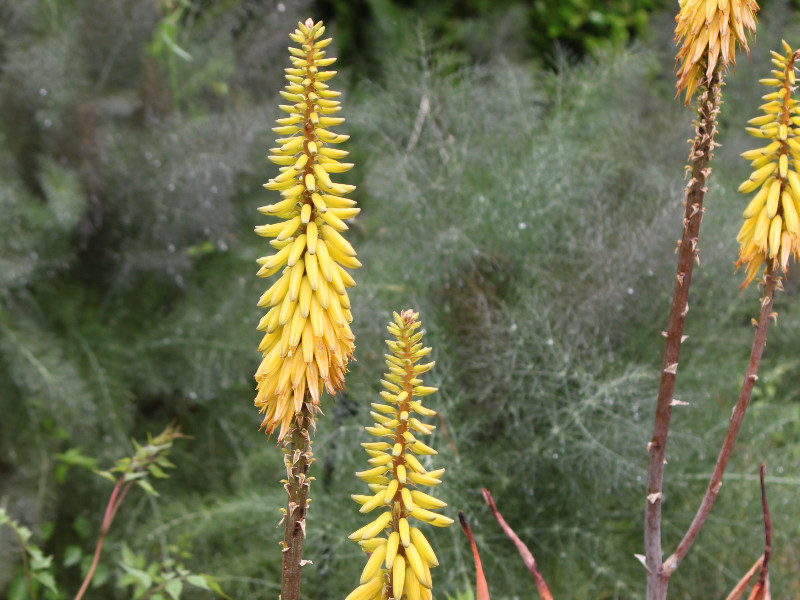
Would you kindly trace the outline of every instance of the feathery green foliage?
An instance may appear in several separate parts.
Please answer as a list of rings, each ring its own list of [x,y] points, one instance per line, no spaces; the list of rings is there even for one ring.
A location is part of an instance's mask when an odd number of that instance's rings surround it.
[[[672,47],[665,58],[641,48],[605,53],[582,65],[559,61],[551,73],[501,59],[504,45],[493,45],[495,61],[485,67],[455,68],[466,59],[414,39],[415,48],[394,56],[379,84],[351,80],[348,120],[358,204],[365,209],[351,232],[365,264],[352,297],[358,348],[346,395],[322,406],[329,418],[316,432],[317,494],[309,514],[305,595],[321,600],[343,598],[352,588],[363,556],[345,537],[362,524],[350,508],[349,494],[360,492],[351,472],[363,468],[358,442],[380,364],[388,307],[413,304],[425,315],[428,341],[438,351],[431,385],[439,385],[444,421],[432,438],[449,478],[442,499],[471,516],[494,599],[532,596],[534,582],[480,501],[480,485],[491,487],[507,519],[535,553],[556,597],[635,598],[642,596],[640,504],[660,338],[682,189],[675,177],[686,159],[687,117],[671,97]],[[174,40],[193,60],[144,53],[163,17],[149,1],[51,3],[28,0],[2,6],[0,106],[0,502],[13,517],[34,531],[53,527],[43,553],[61,557],[96,513],[101,485],[78,472],[59,484],[52,455],[79,444],[102,461],[128,450],[128,438],[176,418],[194,439],[173,452],[178,468],[156,499],[121,510],[109,550],[123,538],[151,564],[170,542],[193,552],[185,567],[216,574],[231,597],[275,597],[280,581],[278,511],[284,491],[263,485],[283,475],[281,456],[264,443],[250,405],[260,290],[252,275],[260,244],[253,238],[276,90],[281,86],[285,34],[310,8],[304,3],[211,2],[179,23]],[[684,355],[697,369],[683,371],[677,396],[692,404],[675,413],[666,489],[670,512],[665,545],[687,524],[705,485],[746,355],[756,292],[738,294],[732,270],[741,202],[734,188],[748,173],[737,155],[751,144],[739,130],[759,103],[758,79],[770,44],[797,26],[775,1],[760,21],[759,43],[730,77],[702,245]],[[778,317],[746,427],[714,514],[673,584],[673,593],[714,598],[751,564],[762,537],[756,465],[766,459],[775,533],[773,590],[787,598],[798,596],[798,453],[796,280],[790,279],[777,303]],[[436,594],[455,596],[471,587],[471,556],[461,533],[452,528],[431,535],[440,563]],[[5,592],[18,551],[0,529],[0,594]],[[80,581],[79,564],[55,565],[60,588],[75,589]],[[128,597],[111,579],[96,591],[104,597]],[[652,40],[655,47],[671,47],[671,33]],[[181,94],[172,95],[171,67]]]

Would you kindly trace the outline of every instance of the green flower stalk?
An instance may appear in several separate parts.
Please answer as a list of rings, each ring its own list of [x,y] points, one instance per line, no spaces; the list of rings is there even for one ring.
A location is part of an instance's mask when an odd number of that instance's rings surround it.
[[[290,47],[292,67],[286,69],[287,87],[280,94],[290,103],[279,107],[290,116],[278,120],[274,132],[280,136],[268,159],[280,166],[280,174],[264,185],[267,189],[281,191],[282,201],[258,209],[264,214],[279,218],[278,222],[256,227],[256,234],[274,239],[269,243],[277,252],[258,261],[261,266],[257,276],[267,277],[280,272],[280,277],[261,297],[257,306],[270,309],[257,327],[266,333],[258,347],[264,358],[256,373],[257,393],[255,404],[265,416],[261,425],[269,435],[279,427],[279,441],[287,434],[296,415],[298,422],[305,402],[311,415],[317,411],[322,388],[333,394],[343,387],[347,364],[354,354],[354,337],[349,326],[352,317],[346,288],[356,284],[345,268],[358,268],[360,264],[352,247],[341,234],[349,228],[344,221],[359,213],[354,201],[343,197],[355,187],[333,182],[330,175],[348,171],[354,165],[340,161],[349,152],[332,147],[347,140],[350,136],[333,133],[328,129],[342,123],[344,118],[332,116],[340,110],[337,93],[326,84],[337,72],[324,70],[337,59],[325,57],[324,49],[332,39],[320,39],[325,28],[309,19],[289,37],[301,47]]]
[[[378,517],[349,536],[350,540],[357,541],[369,556],[358,586],[345,600],[395,599],[430,600],[432,584],[430,568],[439,565],[436,555],[422,531],[411,524],[415,520],[439,527],[449,526],[454,520],[433,511],[447,506],[444,502],[416,488],[438,486],[445,468],[428,471],[418,457],[436,455],[437,451],[420,441],[417,436],[429,436],[436,427],[418,420],[414,413],[422,417],[434,416],[437,412],[422,406],[420,398],[434,393],[437,388],[423,386],[420,376],[431,369],[436,363],[414,364],[430,353],[431,347],[422,347],[419,314],[407,309],[401,314],[394,313],[394,319],[387,329],[397,340],[386,341],[392,353],[385,355],[388,371],[381,382],[386,391],[381,392],[382,403],[372,403],[375,425],[365,428],[371,435],[389,440],[364,443],[372,468],[355,474],[368,485],[372,495],[354,495],[353,499],[361,505],[360,513],[381,509]]]
[[[759,190],[742,213],[745,220],[736,240],[741,244],[737,268],[746,264],[746,278],[741,287],[746,287],[758,274],[762,265],[771,261],[773,270],[787,271],[790,256],[799,261],[798,238],[800,234],[800,134],[800,106],[793,96],[796,74],[796,62],[800,56],[800,51],[794,51],[784,40],[783,45],[784,54],[772,51],[772,61],[775,67],[771,73],[772,77],[760,80],[762,84],[775,89],[762,97],[767,102],[760,107],[763,114],[750,120],[747,130],[752,136],[769,141],[766,146],[745,152],[741,155],[752,163],[753,173],[739,188],[740,192],[749,193]]]

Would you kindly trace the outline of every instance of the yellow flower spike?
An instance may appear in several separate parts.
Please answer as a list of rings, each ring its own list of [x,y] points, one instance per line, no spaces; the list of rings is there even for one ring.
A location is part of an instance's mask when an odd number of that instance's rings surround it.
[[[331,41],[319,39],[323,26],[308,20],[289,36],[299,47],[290,47],[292,67],[286,69],[287,86],[281,94],[290,104],[280,106],[288,115],[278,120],[276,148],[271,148],[269,159],[280,167],[280,173],[266,184],[265,188],[282,192],[283,200],[259,209],[264,214],[277,217],[280,221],[255,228],[258,235],[272,238],[276,253],[259,261],[262,266],[258,276],[268,277],[284,269],[277,283],[259,300],[259,306],[281,306],[276,316],[270,316],[263,325],[277,323],[259,347],[264,360],[256,375],[257,389],[255,404],[265,416],[261,426],[268,435],[277,430],[281,441],[291,429],[293,417],[307,403],[312,414],[319,410],[320,393],[323,387],[332,393],[343,388],[347,364],[353,358],[354,338],[344,311],[351,306],[345,289],[355,283],[343,269],[360,267],[351,245],[337,232],[336,243],[341,252],[317,258],[321,241],[331,239],[324,233],[322,215],[328,210],[318,191],[348,208],[347,219],[358,213],[352,201],[341,196],[354,188],[332,182],[331,173],[342,173],[353,165],[336,162],[332,157],[342,158],[348,153],[329,146],[346,140],[348,136],[332,133],[329,128],[342,124],[343,118],[326,116],[338,103],[327,98],[339,96],[325,84],[336,72],[324,69],[335,61],[322,50]],[[333,269],[337,271],[336,285],[320,290],[320,276],[330,282]],[[347,255],[344,262],[337,260],[342,251]],[[277,347],[280,360],[276,362],[274,352]],[[302,352],[297,355],[302,340]]]
[[[356,473],[357,477],[372,485],[378,477],[387,484],[378,489],[371,486],[374,496],[353,495],[362,513],[385,505],[385,512],[375,520],[351,534],[350,539],[359,542],[365,550],[372,553],[362,573],[361,584],[365,584],[367,578],[376,577],[385,582],[386,587],[376,590],[374,597],[410,600],[430,598],[432,582],[430,568],[438,565],[438,559],[423,532],[411,522],[424,522],[436,527],[445,527],[453,523],[452,519],[434,512],[448,505],[444,502],[417,489],[422,486],[432,487],[440,484],[444,469],[427,470],[420,457],[436,456],[436,450],[416,439],[415,435],[430,435],[436,427],[419,420],[439,413],[423,406],[423,398],[436,392],[437,388],[423,386],[420,375],[429,371],[435,363],[415,364],[432,351],[421,343],[423,332],[417,313],[408,310],[399,314],[395,312],[386,330],[396,339],[386,341],[391,353],[385,355],[387,371],[380,383],[385,390],[380,393],[381,402],[372,403],[374,425],[364,429],[372,435],[391,438],[388,442],[367,442],[362,445],[370,456],[369,462],[380,466]],[[364,546],[374,537],[378,537],[381,542]],[[362,589],[361,585],[353,594]]]
[[[793,98],[796,62],[800,57],[800,51],[794,51],[784,42],[785,55],[772,51],[772,63],[784,70],[772,72],[775,77],[759,80],[764,86],[780,88],[762,97],[771,101],[760,107],[763,115],[750,120],[750,124],[759,126],[745,128],[754,137],[772,140],[768,146],[742,154],[746,159],[751,160],[755,171],[738,189],[745,194],[760,189],[748,204],[743,214],[745,221],[737,237],[740,247],[736,269],[746,264],[746,276],[742,289],[756,278],[762,265],[769,264],[786,272],[790,257],[800,261],[798,238],[800,226],[797,199],[800,195],[800,177],[797,172],[796,154],[800,143],[800,128],[794,120],[798,100]]]
[[[736,64],[735,53],[737,42],[749,55],[749,48],[745,34],[755,34],[756,20],[755,15],[759,8],[758,4],[753,0],[680,0],[680,10],[676,17],[675,42],[682,44],[676,57],[678,81],[676,85],[679,95],[682,90],[686,91],[686,102],[687,106],[705,74],[708,79],[719,64],[726,70],[729,64]]]

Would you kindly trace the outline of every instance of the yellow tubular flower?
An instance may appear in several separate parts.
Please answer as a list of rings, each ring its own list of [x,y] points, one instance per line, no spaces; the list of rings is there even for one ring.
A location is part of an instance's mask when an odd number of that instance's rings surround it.
[[[380,508],[380,516],[350,535],[370,556],[361,574],[360,584],[345,600],[401,599],[414,600],[421,599],[430,600],[432,584],[430,569],[439,564],[433,549],[423,533],[411,522],[420,521],[438,527],[447,527],[454,521],[433,511],[447,506],[444,502],[418,489],[439,485],[444,469],[428,471],[418,457],[438,454],[435,450],[418,440],[417,436],[430,435],[435,426],[426,424],[411,415],[429,417],[437,413],[421,405],[421,398],[435,392],[436,388],[423,386],[420,376],[431,369],[435,362],[414,365],[432,349],[422,347],[419,315],[408,309],[401,314],[395,313],[387,330],[397,339],[386,342],[392,353],[385,355],[388,371],[381,382],[386,391],[381,392],[382,403],[372,403],[375,426],[365,428],[369,433],[386,441],[371,442],[362,444],[370,457],[369,464],[378,466],[356,473],[357,477],[368,484],[373,495],[354,495],[353,499],[360,504],[362,514]]]
[[[773,267],[786,272],[790,255],[799,261],[798,242],[800,231],[800,177],[797,172],[800,165],[800,104],[791,96],[794,89],[796,61],[800,58],[800,51],[794,52],[784,40],[783,44],[784,54],[772,51],[772,61],[776,69],[771,72],[771,77],[760,81],[763,85],[778,89],[762,96],[767,102],[761,106],[763,115],[750,120],[747,130],[752,136],[770,141],[766,146],[743,153],[743,157],[750,161],[754,170],[749,179],[741,184],[739,191],[746,193],[757,192],[743,213],[745,221],[736,239],[741,245],[736,268],[746,265],[747,276],[741,287],[746,287],[757,275],[761,266],[769,260],[773,260]]]
[[[755,0],[680,0],[680,9],[676,19],[675,41],[682,44],[675,61],[681,64],[677,71],[678,81],[676,85],[679,94],[682,90],[686,90],[686,104],[688,105],[704,74],[709,78],[720,61],[726,70],[729,64],[735,64],[735,49],[737,42],[750,54],[745,32],[754,34],[756,25],[755,13],[760,9]]]
[[[349,228],[344,221],[359,213],[354,201],[343,197],[355,187],[333,182],[330,175],[347,171],[353,166],[340,160],[349,153],[331,146],[346,141],[349,136],[334,133],[329,129],[343,122],[343,118],[332,116],[339,111],[338,92],[331,90],[326,83],[337,72],[324,70],[336,60],[325,56],[324,49],[332,39],[321,39],[325,27],[308,19],[290,37],[300,48],[290,47],[292,67],[285,69],[288,84],[281,94],[289,104],[279,106],[289,116],[276,120],[277,147],[271,149],[269,159],[280,167],[279,174],[263,187],[281,192],[282,200],[259,209],[263,214],[279,218],[278,222],[256,227],[256,234],[273,239],[270,243],[277,252],[259,260],[259,277],[267,277],[280,272],[280,277],[260,299],[258,306],[269,310],[257,327],[266,334],[258,348],[264,357],[256,373],[257,393],[255,404],[265,416],[261,426],[269,434],[279,427],[279,439],[283,438],[308,396],[312,410],[317,410],[322,387],[332,394],[343,387],[347,363],[353,357],[354,338],[349,325],[352,320],[346,288],[356,285],[345,268],[358,268],[360,264],[352,247],[340,233]]]

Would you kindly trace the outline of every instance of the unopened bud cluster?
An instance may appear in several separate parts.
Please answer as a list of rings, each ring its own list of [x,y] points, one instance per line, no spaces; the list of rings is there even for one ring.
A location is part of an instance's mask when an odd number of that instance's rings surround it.
[[[800,107],[792,95],[795,88],[796,64],[800,51],[794,52],[784,40],[783,45],[784,54],[772,51],[773,72],[771,78],[761,79],[759,83],[775,89],[762,97],[767,102],[760,107],[763,115],[750,120],[747,130],[752,136],[769,141],[766,146],[742,153],[743,158],[751,161],[753,171],[748,180],[741,184],[739,191],[747,194],[758,190],[742,214],[745,220],[736,240],[741,244],[737,267],[746,265],[747,272],[743,288],[756,277],[762,264],[772,260],[772,267],[787,271],[790,255],[799,260],[798,245],[800,233],[800,132]]]
[[[263,359],[256,373],[257,393],[255,403],[265,415],[261,426],[270,434],[279,427],[279,439],[283,438],[305,402],[316,411],[323,386],[332,394],[343,386],[346,367],[354,352],[354,338],[349,325],[352,320],[347,288],[356,284],[345,268],[360,267],[353,248],[340,233],[349,229],[345,221],[360,212],[354,201],[343,197],[355,187],[333,182],[330,175],[346,172],[353,167],[351,163],[340,162],[349,152],[332,147],[347,140],[349,136],[333,133],[328,128],[341,124],[345,119],[333,115],[339,111],[338,92],[330,90],[326,82],[337,72],[324,70],[336,60],[326,57],[324,49],[332,39],[320,39],[325,27],[308,19],[290,37],[300,48],[290,47],[292,67],[286,69],[287,87],[280,94],[290,103],[279,108],[289,115],[278,120],[274,132],[280,136],[268,159],[280,166],[280,174],[264,185],[267,189],[280,191],[283,200],[259,209],[263,214],[278,218],[278,222],[256,227],[256,234],[274,239],[269,243],[277,252],[259,260],[261,278],[280,273],[280,278],[261,296],[258,307],[270,308],[257,327],[266,333],[259,346]]]
[[[680,0],[680,10],[676,18],[675,40],[682,44],[676,59],[680,64],[677,71],[678,81],[677,85],[678,91],[686,90],[687,105],[704,76],[708,79],[719,64],[726,69],[730,63],[735,65],[735,52],[737,42],[749,53],[746,32],[755,33],[756,25],[755,15],[759,8],[758,4],[753,0]]]
[[[433,511],[447,506],[444,502],[417,488],[439,486],[444,469],[428,471],[419,458],[438,454],[435,450],[417,438],[431,434],[435,427],[420,420],[415,414],[426,418],[437,413],[423,406],[420,398],[435,393],[437,388],[423,386],[420,376],[431,369],[435,363],[415,364],[432,350],[422,346],[419,315],[409,310],[395,316],[387,329],[397,340],[386,341],[392,353],[385,355],[388,371],[381,383],[386,391],[381,392],[382,403],[372,403],[375,424],[365,430],[381,440],[362,444],[369,455],[372,468],[355,474],[369,485],[371,495],[354,495],[353,499],[361,505],[360,512],[380,511],[379,516],[349,536],[350,540],[357,541],[370,556],[362,572],[359,586],[348,596],[347,600],[389,599],[428,600],[432,598],[431,568],[439,565],[436,555],[422,531],[412,524],[417,520],[438,527],[447,527],[454,521]]]

